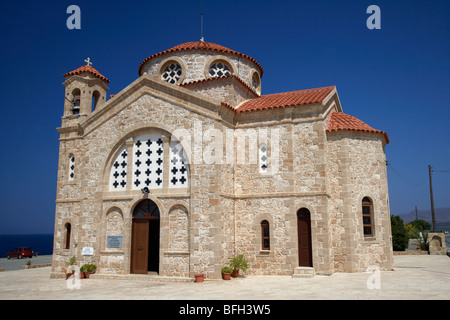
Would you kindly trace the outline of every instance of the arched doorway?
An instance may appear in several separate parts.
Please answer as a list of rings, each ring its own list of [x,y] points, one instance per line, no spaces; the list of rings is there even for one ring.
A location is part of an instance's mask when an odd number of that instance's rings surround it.
[[[310,211],[305,208],[301,208],[297,213],[298,238],[298,247],[299,267],[313,267],[312,256],[312,252],[311,229],[311,218]]]
[[[131,273],[142,274],[146,274],[150,272],[155,272],[159,273],[160,222],[160,214],[158,206],[151,200],[145,199],[138,203],[133,211],[132,234],[131,263]]]

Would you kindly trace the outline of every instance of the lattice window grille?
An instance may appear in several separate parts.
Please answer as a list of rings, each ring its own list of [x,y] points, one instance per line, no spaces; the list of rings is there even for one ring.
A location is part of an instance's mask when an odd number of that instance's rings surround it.
[[[171,188],[184,187],[188,187],[188,179],[189,175],[188,170],[187,159],[184,150],[181,145],[178,141],[171,141],[170,146],[170,162],[169,185]]]
[[[173,84],[177,83],[180,78],[182,74],[182,70],[181,66],[177,63],[173,62],[168,65],[164,70],[161,76],[163,80],[164,80],[172,84]]]
[[[69,181],[73,181],[75,178],[75,156],[73,155],[71,155],[69,159]]]
[[[127,168],[128,164],[127,162],[128,156],[127,147],[123,147],[118,154],[112,165],[110,173],[110,190],[118,191],[121,190],[126,190],[127,178]]]
[[[261,144],[259,147],[259,164],[260,172],[263,173],[267,173],[268,167],[268,154],[267,145],[265,144]]]
[[[133,189],[140,189],[147,187],[150,189],[159,189],[163,187],[163,173],[164,151],[164,145],[161,134],[147,134],[135,138],[133,149]]]
[[[231,74],[231,71],[229,67],[224,63],[220,62],[215,62],[217,63],[214,63],[210,66],[209,73],[211,76],[212,77],[219,77],[226,76]]]

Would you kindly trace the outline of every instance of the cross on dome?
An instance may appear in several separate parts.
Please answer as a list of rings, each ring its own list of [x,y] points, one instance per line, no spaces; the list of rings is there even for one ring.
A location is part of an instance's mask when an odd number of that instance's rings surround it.
[[[92,65],[92,61],[91,63],[89,56],[88,58],[84,60],[87,64],[87,65],[91,66]]]

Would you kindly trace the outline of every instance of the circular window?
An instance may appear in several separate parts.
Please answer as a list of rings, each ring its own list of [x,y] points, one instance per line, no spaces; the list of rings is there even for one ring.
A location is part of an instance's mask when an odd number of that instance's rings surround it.
[[[161,78],[169,83],[174,84],[178,82],[178,81],[181,77],[182,74],[182,70],[181,65],[175,62],[172,62],[167,65],[163,71],[161,75]]]
[[[209,73],[211,77],[218,77],[227,76],[231,74],[231,70],[229,66],[226,64],[222,62],[215,62],[210,66]]]

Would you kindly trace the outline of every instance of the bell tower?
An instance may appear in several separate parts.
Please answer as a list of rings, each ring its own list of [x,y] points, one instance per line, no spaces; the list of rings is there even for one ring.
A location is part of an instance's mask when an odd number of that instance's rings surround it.
[[[100,109],[106,101],[106,93],[109,89],[106,85],[111,81],[99,73],[96,69],[92,67],[92,63],[88,57],[85,61],[87,64],[79,68],[63,75],[66,79],[63,84],[65,87],[65,96],[63,122],[64,124],[64,118],[84,118],[96,110]]]

